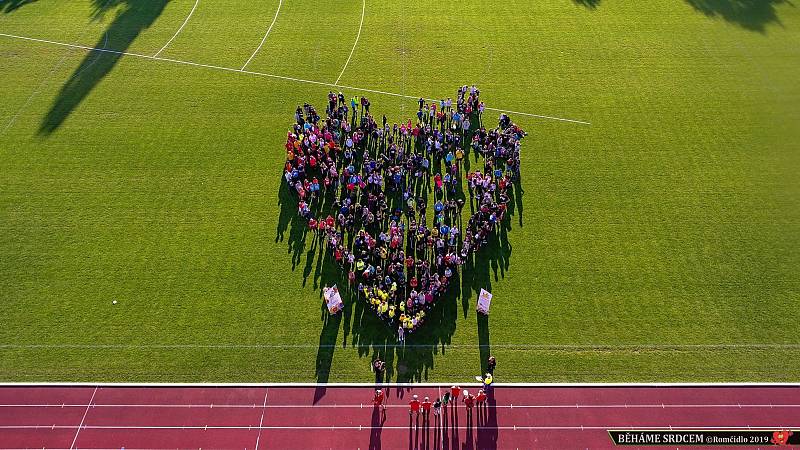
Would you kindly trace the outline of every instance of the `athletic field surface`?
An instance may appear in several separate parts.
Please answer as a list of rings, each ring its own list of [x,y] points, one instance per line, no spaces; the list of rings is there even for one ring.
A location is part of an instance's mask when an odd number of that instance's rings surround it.
[[[507,1],[241,0],[0,0],[0,380],[31,382],[370,382],[373,357],[385,360],[389,382],[464,382],[484,372],[488,355],[497,357],[496,382],[795,382],[799,380],[797,319],[800,273],[800,5],[782,0],[513,0]],[[363,303],[347,297],[343,313],[330,317],[322,304],[322,287],[346,282],[313,241],[282,178],[286,138],[296,107],[308,102],[323,111],[328,91],[369,98],[377,120],[415,119],[418,99],[454,98],[458,86],[479,86],[491,127],[503,111],[528,133],[521,146],[521,191],[501,237],[478,254],[475,269],[461,273],[424,328],[399,345],[395,336]],[[269,388],[268,408],[243,409],[229,419],[215,421],[216,407],[193,419],[128,408],[89,407],[93,388],[21,390],[21,399],[80,405],[62,408],[36,407],[26,425],[63,425],[43,434],[58,445],[112,445],[162,434],[159,430],[90,428],[103,425],[234,425],[251,429],[163,431],[200,440],[229,437],[252,448],[262,412],[265,426],[369,426],[371,410],[352,407],[348,416],[327,416],[319,405],[303,417],[270,406],[309,399],[312,389]],[[646,409],[574,410],[568,419],[531,407],[535,420],[515,422],[510,392],[522,392],[521,404],[553,403],[533,390],[497,389],[497,426],[605,426],[645,420]],[[262,404],[266,388],[205,390],[149,389],[142,392],[162,402]],[[712,425],[725,414],[770,413],[766,408],[715,408],[708,418],[662,425]],[[394,405],[382,435],[407,442],[406,418]],[[124,403],[137,399],[132,390],[102,387],[92,403]],[[320,402],[362,402],[365,393],[332,387]],[[643,404],[690,391],[633,390]],[[489,317],[475,314],[476,296],[484,288],[494,295]],[[498,442],[516,442],[533,431],[497,429]],[[603,431],[537,431],[541,440],[577,432],[603,440]],[[600,390],[564,391],[593,401],[612,403]],[[292,430],[264,428],[261,440],[287,439]],[[35,445],[42,434],[15,430],[21,446]],[[342,439],[340,431],[317,430],[313,435]],[[352,431],[367,446],[370,430]],[[776,425],[765,419],[735,425]]]
[[[440,423],[431,414],[429,423],[408,414],[408,402],[413,395],[437,397],[449,389],[449,385],[417,384],[388,386],[386,418],[370,402],[376,385],[275,385],[179,386],[96,385],[0,386],[0,427],[4,448],[258,448],[395,449],[589,448],[614,447],[607,430],[682,430],[705,431],[736,430],[786,430],[798,427],[797,411],[800,406],[800,385],[705,386],[612,386],[547,386],[497,385],[484,408],[474,410],[470,419],[463,404],[445,408]],[[462,386],[476,391],[479,386]]]

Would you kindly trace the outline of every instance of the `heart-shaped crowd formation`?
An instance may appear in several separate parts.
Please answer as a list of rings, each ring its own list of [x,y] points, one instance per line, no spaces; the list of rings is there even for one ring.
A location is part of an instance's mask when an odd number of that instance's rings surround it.
[[[397,327],[400,341],[424,324],[429,310],[447,289],[455,271],[487,242],[487,238],[505,218],[509,201],[509,191],[519,176],[521,139],[527,134],[502,113],[497,128],[487,129],[483,124],[484,104],[475,85],[459,87],[455,106],[451,98],[432,103],[420,98],[416,126],[410,119],[405,123],[389,125],[384,115],[380,124],[370,112],[370,101],[364,97],[351,99],[348,103],[342,93],[330,92],[324,121],[312,105],[297,106],[294,125],[287,134],[285,176],[291,192],[297,195],[299,212],[317,238],[323,240],[336,263],[347,273],[348,287],[392,328]],[[464,227],[460,213],[467,200],[465,178],[472,216]],[[482,158],[483,169],[468,173],[471,151],[476,162]]]

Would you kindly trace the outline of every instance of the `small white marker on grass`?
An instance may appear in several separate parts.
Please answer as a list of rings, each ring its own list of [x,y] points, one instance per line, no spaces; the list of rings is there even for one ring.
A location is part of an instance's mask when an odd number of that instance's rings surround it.
[[[117,300],[113,300],[112,303],[114,305],[118,304],[117,303]]]

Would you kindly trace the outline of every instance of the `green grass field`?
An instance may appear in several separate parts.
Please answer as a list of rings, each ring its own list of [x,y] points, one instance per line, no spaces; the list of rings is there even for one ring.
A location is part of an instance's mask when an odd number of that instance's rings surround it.
[[[800,4],[777,0],[513,0],[505,2],[365,1],[362,34],[342,74],[359,30],[361,0],[285,0],[278,10],[278,0],[0,0],[0,171],[0,379],[10,381],[368,381],[370,357],[378,353],[388,360],[393,380],[466,380],[477,374],[488,351],[498,357],[498,381],[798,381],[800,369],[791,356],[800,346],[796,311],[800,291]],[[510,223],[507,246],[483,253],[484,262],[439,308],[437,319],[403,350],[392,347],[392,333],[359,304],[351,304],[341,318],[324,321],[319,287],[333,276],[310,244],[299,239],[294,207],[280,188],[285,134],[296,105],[308,101],[322,108],[330,86],[237,72],[253,54],[274,18],[275,24],[247,71],[333,83],[403,95],[436,98],[453,96],[458,85],[477,83],[489,107],[587,121],[588,125],[511,114],[531,135],[523,142],[523,201]],[[370,92],[373,112],[412,118],[415,100]],[[158,57],[218,68],[27,41],[7,34],[152,56],[175,36]],[[495,296],[489,320],[479,320],[474,312],[475,288],[489,287]],[[342,88],[347,97],[363,93]]]

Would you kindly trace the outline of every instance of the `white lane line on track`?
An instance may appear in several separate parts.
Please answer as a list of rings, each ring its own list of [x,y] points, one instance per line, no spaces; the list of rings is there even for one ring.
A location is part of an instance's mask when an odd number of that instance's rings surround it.
[[[346,62],[341,71],[334,84],[338,86],[338,84],[348,65],[352,57],[357,45],[359,41],[362,30],[365,12],[366,0],[362,0],[362,10],[360,23],[357,35],[354,43],[350,53]]]
[[[225,426],[204,425],[200,426],[166,426],[86,425],[81,429],[102,430],[251,430],[255,429],[272,430],[351,430],[394,429],[407,430],[409,426],[383,426],[373,427],[371,425],[349,426],[264,426],[258,427],[246,425],[240,426],[235,425]],[[605,430],[633,429],[633,427],[615,425],[595,426],[568,425],[564,426],[517,426],[507,426],[487,427],[483,426],[473,427],[461,426],[447,428],[462,430],[540,430]],[[751,426],[671,426],[675,430],[741,430],[746,429],[761,430],[794,429],[800,428],[796,426]],[[0,425],[0,430],[49,429],[75,429],[76,425]],[[644,425],[635,427],[637,429],[656,430],[668,428],[663,425]]]
[[[257,437],[257,439],[255,445],[255,450],[259,450],[259,444],[262,431],[264,417],[267,406],[268,388],[265,391],[265,393],[262,410],[259,426],[259,431]]]
[[[246,62],[241,68],[240,70],[244,70],[247,66],[261,49],[270,33],[276,21],[282,5],[282,0],[279,0],[279,4],[276,12],[274,16],[273,20],[267,30],[259,45]]]
[[[80,423],[77,428],[74,438],[71,444],[70,449],[74,449],[80,432],[90,408],[93,400],[99,387],[96,386],[89,401],[89,403],[86,407],[85,411],[83,415]],[[54,427],[55,429],[55,424]]]
[[[598,408],[602,409],[633,408],[655,408],[659,409],[674,408],[678,409],[691,408],[800,408],[800,404],[630,404],[626,405],[620,404],[553,404],[525,405],[515,404],[513,408],[553,409]],[[258,405],[246,404],[118,404],[93,404],[89,405],[81,404],[0,404],[0,408],[84,408],[90,406],[96,409],[101,408],[190,408],[207,409],[211,408],[230,409],[238,408],[243,409],[252,409]],[[263,409],[298,408],[363,408],[363,404],[357,405],[338,404],[334,405],[266,405],[266,394]],[[408,405],[396,404],[392,405],[386,404],[387,408],[408,408]],[[492,409],[511,408],[510,405],[487,406]]]
[[[154,57],[158,57],[173,41],[180,33],[189,21],[196,9],[198,5],[200,0],[196,0],[194,5],[190,12],[182,24],[176,32],[159,51],[154,54]]]
[[[187,61],[128,52],[97,48],[81,45],[66,43],[44,39],[28,37],[4,33],[0,33],[0,36],[10,38],[80,49],[91,51],[95,51],[147,59],[178,64],[217,70],[240,73],[270,78],[322,86],[339,88],[409,99],[418,100],[420,96],[407,95],[373,89],[363,88],[318,81],[265,73],[199,63]],[[511,113],[531,117],[587,125],[591,125],[590,122],[558,117],[528,113],[498,108],[485,107],[486,110]],[[433,99],[421,97],[431,102]]]

